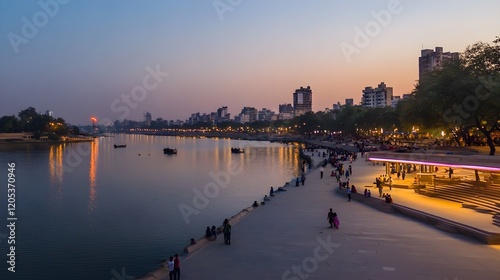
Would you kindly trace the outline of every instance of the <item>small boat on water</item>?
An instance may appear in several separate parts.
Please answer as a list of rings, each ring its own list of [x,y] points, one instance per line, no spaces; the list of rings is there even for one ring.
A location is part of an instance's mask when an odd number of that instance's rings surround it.
[[[170,148],[168,147],[163,149],[164,154],[177,154],[177,149],[173,148]]]
[[[231,153],[244,153],[244,149],[240,148],[231,148]]]
[[[124,148],[127,146],[125,145],[116,145],[115,143],[114,148]]]

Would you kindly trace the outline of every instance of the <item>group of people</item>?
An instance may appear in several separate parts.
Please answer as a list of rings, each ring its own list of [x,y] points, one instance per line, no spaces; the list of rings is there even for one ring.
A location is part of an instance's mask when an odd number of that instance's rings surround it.
[[[385,200],[386,203],[392,203],[393,201],[393,200],[390,194],[386,193],[385,192],[382,196]]]
[[[215,225],[214,225],[210,228],[208,225],[206,229],[205,237],[211,240],[213,240],[217,239],[217,231]]]
[[[303,183],[302,184],[302,186],[304,186],[306,178],[305,174],[304,172],[301,176],[296,178],[296,185],[294,186],[299,187],[299,182]]]
[[[365,188],[364,191],[364,196],[367,197],[371,197],[371,191]]]
[[[231,226],[228,219],[225,219],[222,226],[222,230],[224,237],[224,242],[227,246],[231,244]],[[217,229],[214,224],[211,228],[208,225],[204,236],[210,240],[216,240],[217,238]],[[196,242],[193,243],[194,239],[191,239],[191,244],[196,244]]]
[[[333,212],[332,208],[331,207],[327,215],[327,219],[329,224],[330,224],[330,228],[340,229],[339,228],[339,224],[340,224],[338,216],[336,212]]]
[[[169,270],[169,279],[172,280],[180,280],[180,261],[178,255],[179,254],[175,254],[175,259],[174,257],[170,257],[168,262],[167,265],[167,266]]]

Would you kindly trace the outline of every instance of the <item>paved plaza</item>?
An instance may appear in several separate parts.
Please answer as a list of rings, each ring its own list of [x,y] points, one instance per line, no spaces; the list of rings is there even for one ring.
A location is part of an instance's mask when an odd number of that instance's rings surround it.
[[[307,175],[305,186],[296,187],[291,183],[286,192],[280,192],[263,206],[258,207],[232,226],[232,245],[225,245],[221,237],[192,253],[183,256],[181,260],[182,279],[294,279],[424,279],[429,280],[500,279],[500,246],[485,245],[462,235],[447,233],[401,214],[382,212],[356,201],[348,202],[345,196],[336,192],[338,184],[330,174],[333,168],[328,165],[321,180],[318,168]],[[393,189],[389,191],[395,202],[440,216],[468,223],[494,231],[500,231],[498,227],[491,224],[491,215],[481,214],[454,204],[416,194],[411,190]],[[351,184],[356,185],[359,192],[372,183],[377,175],[383,174],[384,166],[376,165],[359,158],[353,165]],[[327,223],[327,213],[330,207],[340,217],[340,229],[331,229]],[[148,279],[169,279],[158,272],[158,278],[152,276]],[[378,192],[373,187],[372,196],[378,196]]]

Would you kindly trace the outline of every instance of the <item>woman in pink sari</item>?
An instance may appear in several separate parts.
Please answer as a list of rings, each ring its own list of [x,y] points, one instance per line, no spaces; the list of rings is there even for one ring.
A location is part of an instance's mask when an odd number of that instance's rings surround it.
[[[339,229],[339,220],[337,215],[335,211],[333,214],[333,222],[334,228]]]

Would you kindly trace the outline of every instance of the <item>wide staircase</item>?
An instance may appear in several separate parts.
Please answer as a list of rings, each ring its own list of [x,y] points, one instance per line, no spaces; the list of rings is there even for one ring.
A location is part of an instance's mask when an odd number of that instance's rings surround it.
[[[487,185],[483,182],[477,182],[465,180],[457,180],[441,179],[435,178],[435,188],[432,186],[427,186],[427,188],[418,190],[420,194],[439,198],[461,203],[463,207],[473,209],[479,212],[493,215],[493,224],[500,226],[500,184],[498,183]]]

